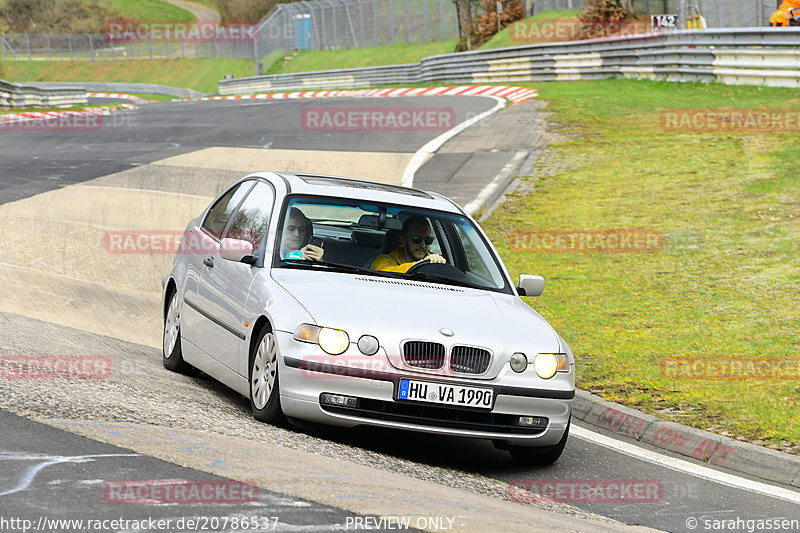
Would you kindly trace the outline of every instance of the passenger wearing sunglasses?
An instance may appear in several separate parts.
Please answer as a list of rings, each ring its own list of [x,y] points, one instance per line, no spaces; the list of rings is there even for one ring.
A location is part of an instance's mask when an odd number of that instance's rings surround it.
[[[372,270],[406,273],[412,266],[426,260],[432,263],[446,263],[445,258],[440,255],[430,253],[429,248],[435,239],[431,235],[431,230],[426,218],[419,216],[411,216],[404,222],[400,240],[401,244],[390,253],[380,255],[373,261]]]

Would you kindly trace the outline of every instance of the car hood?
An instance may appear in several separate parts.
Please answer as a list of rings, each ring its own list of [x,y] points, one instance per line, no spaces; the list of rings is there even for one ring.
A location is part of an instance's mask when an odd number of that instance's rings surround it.
[[[439,342],[449,346],[459,344],[489,348],[495,355],[495,360],[502,354],[507,359],[514,351],[533,352],[557,352],[559,348],[558,336],[553,328],[537,313],[516,296],[483,290],[394,278],[292,269],[277,269],[272,271],[272,278],[294,297],[313,317],[317,325],[346,330],[353,343],[362,335],[367,334],[377,337],[389,356],[399,354],[402,341],[411,339]],[[453,331],[454,335],[448,338],[439,331],[445,328]]]

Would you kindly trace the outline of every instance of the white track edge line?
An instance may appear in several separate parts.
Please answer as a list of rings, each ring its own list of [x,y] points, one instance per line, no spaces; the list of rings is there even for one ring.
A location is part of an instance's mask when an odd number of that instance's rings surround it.
[[[405,169],[401,181],[401,185],[405,187],[412,187],[414,178],[417,171],[425,162],[427,157],[435,152],[448,140],[479,121],[497,112],[505,107],[506,103],[505,99],[495,96],[485,96],[479,95],[475,97],[485,97],[494,99],[497,103],[494,107],[459,124],[453,128],[438,136],[427,143],[415,152]]]
[[[800,493],[794,491],[741,477],[652,451],[621,440],[618,440],[582,427],[573,425],[570,430],[571,435],[620,453],[709,481],[735,488],[798,504],[800,504]]]

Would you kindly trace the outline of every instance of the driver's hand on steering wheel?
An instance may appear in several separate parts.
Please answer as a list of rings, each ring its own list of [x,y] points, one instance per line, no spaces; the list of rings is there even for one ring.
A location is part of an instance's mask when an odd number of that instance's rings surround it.
[[[423,261],[428,261],[431,263],[446,263],[446,259],[442,256],[438,254],[428,254],[425,258],[419,261],[416,262],[419,263]]]

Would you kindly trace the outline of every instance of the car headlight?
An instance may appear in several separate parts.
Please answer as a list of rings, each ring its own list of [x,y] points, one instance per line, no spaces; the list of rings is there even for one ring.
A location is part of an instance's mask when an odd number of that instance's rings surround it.
[[[513,371],[520,373],[524,371],[527,368],[528,362],[527,358],[525,354],[520,352],[512,354],[510,361],[510,365]]]
[[[338,355],[346,351],[349,346],[349,335],[344,331],[336,329],[306,324],[303,324],[297,328],[293,336],[294,339],[302,342],[315,343],[319,345],[324,351],[332,355]]]
[[[569,372],[569,362],[566,354],[542,353],[538,353],[534,359],[534,369],[537,375],[543,379],[550,379],[558,372]]]

